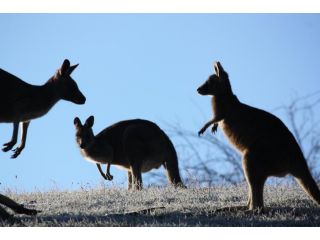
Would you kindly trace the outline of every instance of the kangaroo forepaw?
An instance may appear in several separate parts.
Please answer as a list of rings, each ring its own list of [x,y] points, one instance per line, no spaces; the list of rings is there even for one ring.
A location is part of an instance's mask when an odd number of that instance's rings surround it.
[[[106,180],[112,181],[113,180],[113,176],[110,174],[106,174]]]
[[[2,151],[6,152],[12,149],[16,143],[17,142],[10,141],[10,142],[3,144],[3,146]]]
[[[198,136],[200,136],[205,132],[206,128],[202,128],[198,133]]]
[[[218,124],[215,124],[213,125],[211,130],[214,135],[216,133],[218,128]]]
[[[23,148],[19,147],[18,147],[12,151],[15,153],[10,157],[13,158],[17,158],[20,154],[22,152]]]

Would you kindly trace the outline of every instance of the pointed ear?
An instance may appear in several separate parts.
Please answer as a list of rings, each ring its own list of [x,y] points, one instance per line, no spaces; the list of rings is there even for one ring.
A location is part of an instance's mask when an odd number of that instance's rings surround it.
[[[70,67],[70,61],[67,59],[65,59],[60,69],[59,70],[60,74],[62,75],[67,73]]]
[[[75,118],[74,119],[74,125],[77,127],[82,126],[80,119],[77,117]]]
[[[222,66],[219,61],[218,61],[214,63],[214,68],[217,75],[219,78],[224,72],[224,70]]]
[[[94,116],[91,116],[86,120],[85,124],[86,126],[91,127],[94,125]]]
[[[76,69],[79,64],[75,64],[75,65],[70,66],[68,70],[67,71],[68,75],[72,75],[70,74],[74,71],[75,67]]]

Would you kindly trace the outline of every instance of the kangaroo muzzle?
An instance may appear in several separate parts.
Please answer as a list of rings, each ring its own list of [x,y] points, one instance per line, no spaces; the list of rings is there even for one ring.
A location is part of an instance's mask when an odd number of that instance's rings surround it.
[[[204,85],[200,86],[197,90],[197,91],[200,95],[204,95],[208,94],[208,91],[206,91],[206,87],[207,86]]]
[[[77,94],[79,95],[73,99],[72,100],[73,102],[80,105],[85,104],[86,100],[86,98],[83,94],[79,93],[81,94]]]

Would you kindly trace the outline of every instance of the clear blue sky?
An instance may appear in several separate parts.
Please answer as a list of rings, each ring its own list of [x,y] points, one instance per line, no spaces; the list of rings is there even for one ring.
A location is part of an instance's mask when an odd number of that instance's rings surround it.
[[[75,143],[73,118],[78,115],[83,122],[89,115],[95,115],[95,133],[116,121],[133,118],[144,118],[154,121],[165,129],[167,123],[179,123],[184,127],[197,132],[204,122],[211,117],[210,100],[197,94],[196,89],[213,71],[212,66],[213,60],[219,60],[229,74],[235,94],[245,103],[270,111],[278,106],[289,102],[296,95],[302,96],[320,89],[319,81],[320,71],[320,14],[314,14],[65,14],[0,14],[0,67],[14,74],[29,83],[39,85],[49,79],[65,58],[80,65],[72,75],[87,98],[86,104],[81,106],[61,101],[44,117],[32,121],[29,130],[26,148],[17,159],[10,159],[10,154],[1,152],[0,190],[8,188],[27,191],[38,190],[77,188],[88,183],[92,186],[97,185],[103,181],[94,164],[88,162],[83,159]],[[12,124],[0,123],[0,144],[7,142],[12,135]],[[126,173],[111,167],[117,184],[126,184]]]

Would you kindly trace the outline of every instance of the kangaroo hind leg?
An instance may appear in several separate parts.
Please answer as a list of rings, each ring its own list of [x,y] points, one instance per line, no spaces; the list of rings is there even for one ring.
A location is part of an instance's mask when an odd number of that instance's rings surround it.
[[[249,153],[248,153],[243,156],[243,168],[245,177],[248,184],[248,192],[249,190],[248,197],[248,202],[247,202],[249,211],[250,210],[262,210],[264,206],[263,201],[263,191],[265,182],[267,178],[268,177],[263,174],[263,167],[259,165],[261,163],[255,154]]]
[[[6,152],[12,149],[15,144],[17,143],[17,139],[19,127],[19,122],[14,122],[13,125],[13,130],[12,137],[10,141],[4,144],[3,143],[3,148],[1,149],[5,152]]]
[[[133,189],[137,190],[141,190],[143,187],[142,181],[141,166],[140,168],[139,164],[134,164],[131,166],[132,180],[132,185]]]
[[[22,214],[31,215],[36,215],[39,211],[32,209],[25,208],[24,206],[17,203],[11,199],[1,194],[0,195],[0,203],[12,209],[14,212]],[[0,216],[4,215],[4,217],[8,216],[10,214],[6,215],[4,210],[2,209],[0,212]]]

